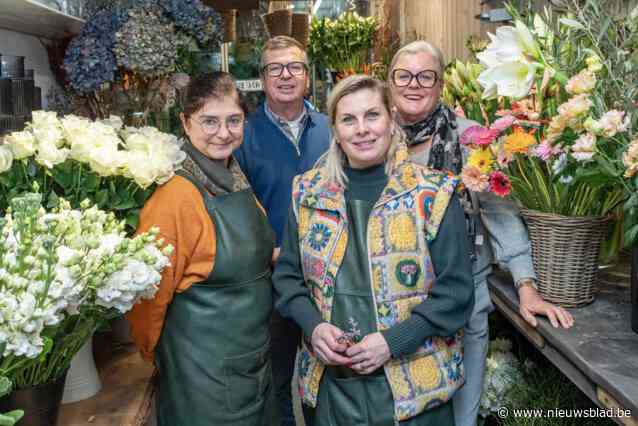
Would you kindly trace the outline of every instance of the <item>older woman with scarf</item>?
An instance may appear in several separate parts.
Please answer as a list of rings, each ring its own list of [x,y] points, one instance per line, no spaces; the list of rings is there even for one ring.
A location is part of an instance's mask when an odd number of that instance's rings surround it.
[[[328,110],[334,136],[328,152],[314,169],[296,177],[293,186],[293,202],[273,278],[278,295],[277,307],[285,318],[291,318],[301,326],[305,337],[298,359],[299,390],[309,425],[454,426],[451,398],[463,382],[462,342],[460,330],[468,319],[474,295],[468,245],[465,237],[463,212],[455,193],[456,179],[409,161],[407,149],[391,116],[389,93],[385,84],[369,76],[355,75],[338,82],[330,95]]]
[[[482,388],[488,344],[488,313],[493,309],[489,296],[486,279],[492,270],[492,263],[496,261],[511,272],[520,300],[520,315],[533,326],[537,325],[536,314],[547,316],[553,326],[568,328],[573,325],[573,318],[566,310],[544,301],[537,292],[530,245],[526,229],[514,204],[493,194],[465,192],[461,200],[465,209],[472,252],[475,289],[475,303],[471,318],[464,330],[466,385],[455,395],[454,408],[457,426],[472,426],[476,424]],[[440,101],[443,84],[444,59],[439,49],[424,41],[415,41],[400,49],[395,55],[391,63],[389,74],[396,119],[408,137],[409,150],[412,160],[437,170],[443,170],[459,175],[462,169],[466,154],[458,141],[466,129],[479,124],[458,116]]]
[[[214,73],[196,78],[190,83],[181,120],[188,139],[183,147],[187,157],[177,175],[156,190],[141,212],[139,231],[158,225],[163,239],[175,247],[170,267],[165,270],[155,299],[136,305],[129,315],[133,338],[145,359],[154,361],[159,373],[156,407],[159,426],[189,425],[194,426],[270,426],[269,397],[271,379],[268,324],[272,308],[271,262],[274,246],[274,235],[243,174],[231,154],[242,142],[244,114],[233,79],[227,73]]]

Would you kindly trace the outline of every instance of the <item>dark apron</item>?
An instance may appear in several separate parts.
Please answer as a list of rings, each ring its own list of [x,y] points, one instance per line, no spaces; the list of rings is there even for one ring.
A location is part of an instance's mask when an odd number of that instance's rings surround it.
[[[205,281],[194,284],[184,292],[176,293],[168,309],[162,334],[156,350],[156,362],[159,372],[157,400],[158,426],[269,426],[271,413],[271,366],[269,352],[270,339],[268,325],[272,307],[271,258],[274,245],[274,235],[265,216],[257,206],[252,191],[246,190],[213,197],[187,173],[179,173],[198,187],[215,227],[216,251],[213,270]]]
[[[312,426],[389,426],[397,424],[394,418],[394,401],[390,387],[382,367],[368,375],[360,375],[348,368],[329,366],[320,383],[317,405],[314,410],[305,407],[312,420]],[[343,261],[337,276],[331,318],[330,322],[351,335],[355,343],[367,335],[378,331],[377,327],[369,272],[367,242],[367,223],[374,203],[360,200],[347,201],[348,217],[348,243]],[[433,410],[426,411],[411,419],[398,423],[403,426],[454,426],[452,404],[446,404]]]

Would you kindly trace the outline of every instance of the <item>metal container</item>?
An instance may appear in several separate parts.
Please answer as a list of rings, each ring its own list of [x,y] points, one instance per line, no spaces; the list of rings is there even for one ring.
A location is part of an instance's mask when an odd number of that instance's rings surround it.
[[[24,63],[25,56],[2,55],[0,58],[0,76],[4,77],[13,78],[24,78],[25,74]]]
[[[32,109],[35,110],[41,110],[42,108],[42,90],[41,88],[36,86],[34,89],[33,104]]]
[[[0,78],[0,114],[13,114],[12,93],[12,84],[10,79],[6,78]]]
[[[22,78],[11,79],[12,85],[13,113],[15,115],[26,115],[30,114],[33,108],[34,90],[34,81]]]

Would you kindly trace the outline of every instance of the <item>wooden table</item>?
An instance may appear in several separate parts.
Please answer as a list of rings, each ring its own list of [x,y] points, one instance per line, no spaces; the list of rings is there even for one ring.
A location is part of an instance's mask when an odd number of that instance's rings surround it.
[[[145,426],[150,415],[153,390],[152,385],[153,368],[151,364],[142,360],[136,349],[130,344],[114,348],[108,344],[99,345],[96,341],[97,352],[96,361],[102,382],[102,390],[95,396],[86,400],[61,406],[57,426]]]
[[[630,319],[629,288],[623,287],[602,285],[594,303],[582,308],[569,309],[575,320],[575,324],[570,330],[554,329],[546,319],[541,319],[537,327],[533,328],[525,322],[518,312],[518,298],[509,275],[498,271],[488,278],[491,297],[494,304],[540,352],[544,355],[593,401],[602,409],[619,408],[631,411],[632,418],[614,418],[617,423],[625,425],[638,426],[638,335],[630,329]]]

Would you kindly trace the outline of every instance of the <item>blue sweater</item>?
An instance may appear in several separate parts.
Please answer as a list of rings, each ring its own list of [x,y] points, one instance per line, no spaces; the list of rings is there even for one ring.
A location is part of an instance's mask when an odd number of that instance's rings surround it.
[[[291,200],[292,181],[295,175],[301,174],[312,168],[317,159],[328,149],[330,137],[330,127],[328,118],[324,114],[308,109],[309,116],[299,142],[299,154],[293,144],[280,129],[265,113],[264,106],[262,103],[256,111],[248,116],[244,134],[243,144],[235,151],[234,155],[248,179],[258,199],[265,209],[270,223],[276,234],[277,246],[280,246]]]

